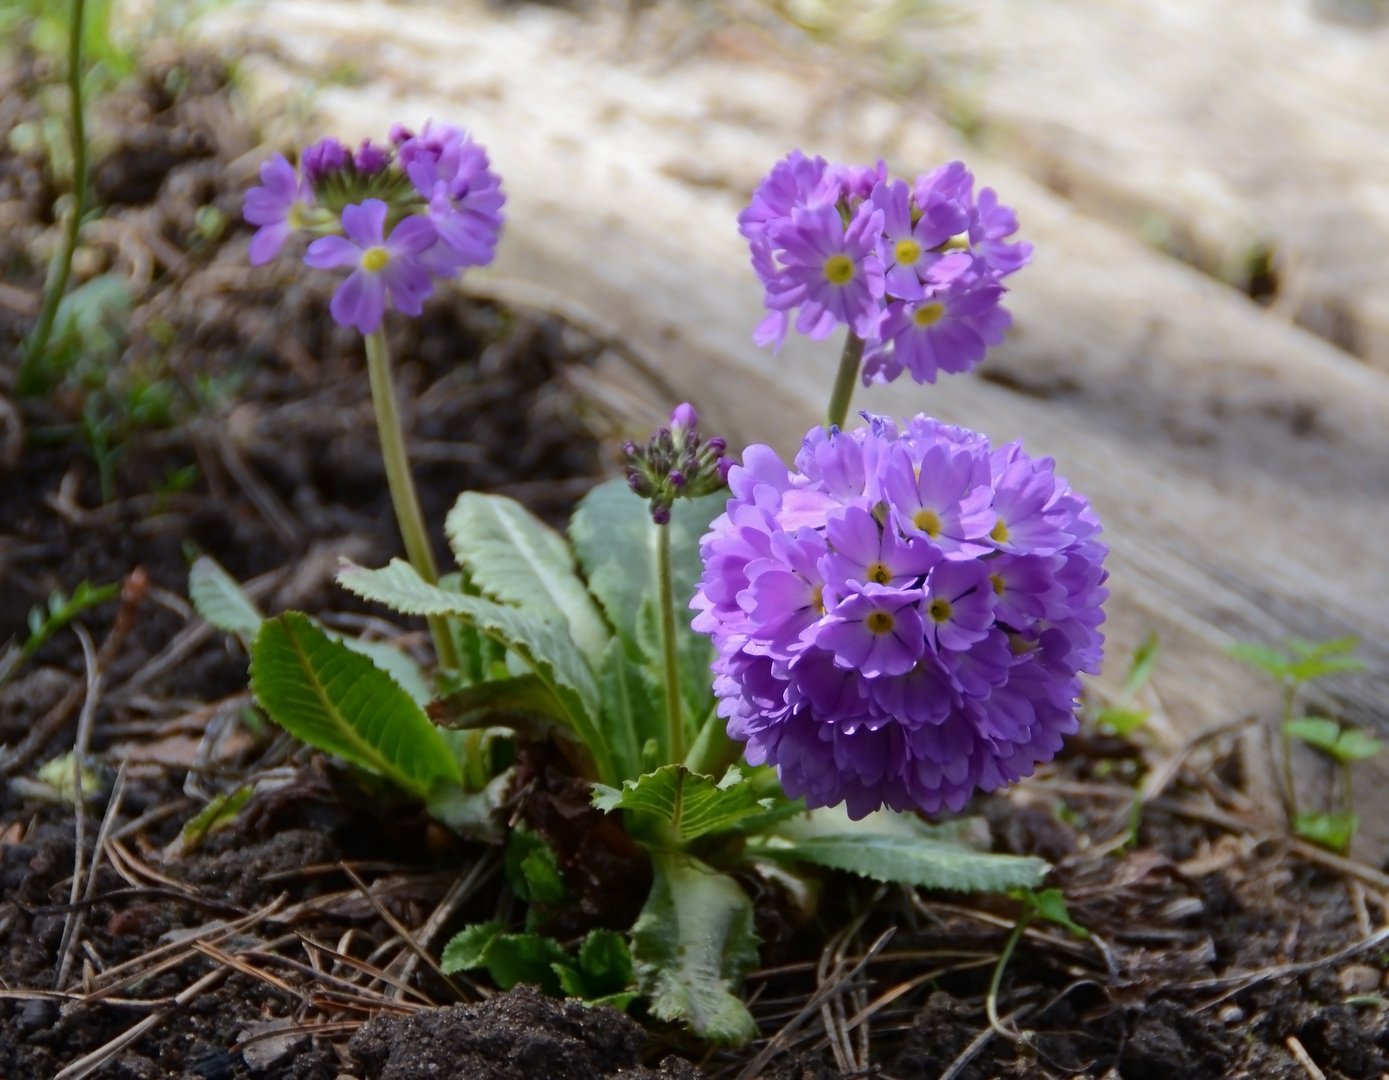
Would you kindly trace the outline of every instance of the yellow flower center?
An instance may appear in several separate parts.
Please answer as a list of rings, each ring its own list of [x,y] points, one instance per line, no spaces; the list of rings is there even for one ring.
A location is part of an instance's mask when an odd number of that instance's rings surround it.
[[[912,518],[913,525],[933,539],[939,535],[941,530],[941,522],[937,513],[931,509],[923,507],[915,512]]]
[[[953,610],[951,602],[943,597],[937,597],[931,601],[928,607],[928,613],[933,621],[938,624],[942,624],[950,620]]]
[[[867,580],[884,585],[890,583],[892,576],[890,568],[884,563],[878,561],[869,564],[866,570]]]
[[[994,593],[1001,596],[1005,590],[1005,582],[1000,573],[992,573],[989,577]]]
[[[390,255],[386,248],[381,246],[374,246],[365,250],[361,258],[361,268],[370,273],[378,273],[386,268],[390,260]]]
[[[823,272],[826,279],[830,284],[837,286],[844,286],[854,279],[854,262],[845,254],[836,254],[829,257],[823,265]]]
[[[811,606],[821,615],[825,614],[826,608],[823,601],[823,585],[816,585],[813,589],[811,596]]]
[[[956,250],[968,250],[970,245],[969,242],[968,232],[953,236],[942,245],[939,250],[945,251]]]
[[[924,328],[929,327],[940,321],[945,314],[945,306],[938,302],[931,302],[918,306],[911,316],[916,327]]]
[[[1006,543],[1010,537],[1010,532],[1006,524],[1000,517],[988,535],[997,543]]]
[[[875,610],[865,618],[865,626],[874,634],[880,636],[890,632],[895,624],[894,616],[889,612],[881,610]]]
[[[914,265],[920,258],[922,254],[922,246],[913,238],[904,238],[895,244],[895,255],[897,263],[903,265]]]

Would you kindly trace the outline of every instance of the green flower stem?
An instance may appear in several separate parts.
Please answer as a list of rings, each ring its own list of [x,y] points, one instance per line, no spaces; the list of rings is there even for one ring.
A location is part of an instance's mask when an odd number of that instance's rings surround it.
[[[866,341],[849,331],[841,356],[840,366],[833,387],[828,410],[827,426],[845,428],[850,403],[859,374]]]
[[[438,573],[411,474],[405,444],[400,425],[391,373],[389,352],[383,328],[379,328],[365,337],[369,378],[381,449],[396,517],[409,562],[428,583],[437,584]],[[430,616],[428,622],[439,662],[445,668],[456,671],[460,665],[451,629],[444,617]]]
[[[71,0],[68,37],[67,78],[69,95],[73,172],[73,206],[67,221],[64,242],[51,277],[48,282],[38,322],[29,342],[18,376],[18,385],[21,393],[37,392],[36,379],[50,340],[60,302],[65,294],[87,202],[88,167],[82,76],[82,42],[86,0]]]
[[[1023,1036],[1005,1027],[1000,1019],[997,1009],[997,1001],[1004,972],[1016,946],[1035,916],[1035,912],[1027,911],[1019,916],[1006,942],[993,971],[985,1001],[987,1018],[991,1029],[997,1034],[1010,1041],[1017,1041]]]
[[[657,560],[662,649],[663,653],[667,728],[668,736],[667,761],[678,762],[684,760],[684,734],[681,704],[681,690],[678,667],[670,547],[670,525],[656,525],[657,537]]]

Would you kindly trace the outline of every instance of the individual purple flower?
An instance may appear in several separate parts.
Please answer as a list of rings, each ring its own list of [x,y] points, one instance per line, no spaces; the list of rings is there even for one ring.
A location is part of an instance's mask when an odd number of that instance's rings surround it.
[[[368,199],[364,203],[348,205],[341,214],[345,236],[324,236],[310,244],[304,261],[318,270],[352,266],[351,272],[335,293],[330,305],[331,316],[342,325],[354,327],[366,336],[381,326],[387,302],[406,314],[418,315],[433,286],[430,274],[420,257],[436,242],[435,229],[425,218],[407,217],[396,225],[388,238],[383,235],[389,207],[379,199]]]
[[[862,375],[865,384],[890,381],[906,369],[917,382],[934,383],[939,372],[960,373],[969,370],[983,359],[989,347],[1001,343],[1012,321],[1010,313],[999,305],[1005,290],[989,276],[966,271],[944,285],[925,288],[922,299],[891,303],[882,324],[879,341],[871,344]],[[965,253],[955,253],[961,259],[972,261]]]
[[[384,171],[389,165],[391,161],[391,155],[390,151],[367,140],[363,140],[359,148],[353,155],[353,166],[358,173],[364,176],[370,176]]]
[[[880,183],[872,192],[872,203],[884,213],[882,236],[879,240],[880,257],[885,269],[885,292],[887,296],[904,300],[921,300],[926,296],[928,283],[935,284],[941,280],[938,274],[933,276],[930,271],[944,257],[934,252],[967,226],[969,217],[966,207],[956,202],[939,199],[924,208],[912,205],[908,185],[901,180],[890,183]]]
[[[352,163],[352,156],[344,144],[335,138],[326,137],[312,144],[304,150],[301,156],[301,166],[305,181],[310,187],[316,187],[330,177],[342,172]]]
[[[1007,275],[1017,271],[1030,260],[1034,246],[1025,242],[1007,242],[1006,238],[1014,234],[1019,228],[1016,211],[999,203],[995,191],[986,187],[980,191],[975,209],[975,214],[968,231],[971,249],[993,270],[1000,275]]]
[[[783,269],[767,283],[767,302],[772,308],[785,311],[799,308],[795,329],[816,340],[828,336],[836,325],[846,325],[862,338],[875,336],[881,316],[882,268],[876,252],[876,239],[881,230],[881,213],[866,205],[845,228],[836,208],[824,205],[812,208],[796,208],[789,219],[769,226],[769,236],[779,250]]]
[[[247,193],[243,213],[245,220],[258,228],[249,245],[249,261],[254,266],[263,265],[276,257],[289,237],[300,227],[304,211],[311,205],[312,195],[283,155],[276,154],[261,165],[259,172],[262,184],[251,188]]]
[[[460,128],[429,122],[418,135],[411,136],[402,130],[392,134],[403,136],[397,151],[401,165],[419,195],[425,200],[429,219],[434,225],[442,245],[430,256],[437,272],[445,277],[467,267],[486,265],[493,260],[503,220],[500,211],[505,201],[498,177],[492,172],[486,151]]]
[[[1106,549],[1090,505],[1057,476],[1050,458],[1031,459],[1016,443],[994,450],[984,436],[919,416],[901,425],[868,415],[868,426],[851,432],[813,428],[790,469],[767,447],[751,446],[728,476],[732,497],[700,544],[705,571],[693,602],[695,629],[713,637],[715,692],[730,737],[744,743],[748,762],[775,766],[786,793],[815,806],[843,803],[856,819],[884,805],[899,810],[959,810],[975,790],[989,791],[1019,779],[1056,754],[1065,735],[1074,730],[1080,672],[1096,672],[1101,658]],[[1000,541],[999,521],[1019,523]]]

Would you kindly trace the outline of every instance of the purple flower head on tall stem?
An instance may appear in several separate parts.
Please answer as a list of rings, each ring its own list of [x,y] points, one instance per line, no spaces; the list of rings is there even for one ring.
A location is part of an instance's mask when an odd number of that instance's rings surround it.
[[[705,571],[693,602],[695,629],[713,637],[715,691],[730,738],[743,742],[749,763],[775,765],[786,793],[816,806],[844,803],[856,819],[882,806],[899,810],[958,811],[975,791],[989,791],[1016,781],[1055,755],[1065,735],[1073,731],[1080,673],[1097,671],[1101,656],[1106,549],[1088,503],[1056,475],[1050,458],[1031,458],[1015,443],[994,450],[984,436],[919,416],[903,424],[867,415],[868,426],[849,433],[813,428],[790,469],[768,447],[752,446],[728,475],[732,498],[700,544]]]
[[[336,291],[330,305],[331,316],[342,325],[354,327],[366,336],[380,327],[388,303],[406,314],[418,315],[433,286],[430,274],[421,257],[436,241],[433,225],[420,217],[408,217],[397,224],[387,238],[384,234],[388,208],[382,200],[370,199],[362,204],[345,206],[341,217],[345,236],[326,236],[313,241],[304,257],[307,264],[318,269],[353,268]]]
[[[933,382],[939,372],[967,371],[1000,339],[1012,320],[1001,307],[1002,279],[1029,261],[1032,245],[1007,240],[1017,231],[1017,215],[986,187],[975,197],[974,176],[962,162],[952,162],[917,177],[913,185],[890,177],[883,161],[872,167],[835,164],[794,151],[771,169],[738,219],[740,232],[747,238],[753,269],[762,283],[767,314],[754,333],[756,343],[779,349],[790,329],[819,340],[842,324],[865,343],[865,381],[889,381],[907,371],[918,381]]]

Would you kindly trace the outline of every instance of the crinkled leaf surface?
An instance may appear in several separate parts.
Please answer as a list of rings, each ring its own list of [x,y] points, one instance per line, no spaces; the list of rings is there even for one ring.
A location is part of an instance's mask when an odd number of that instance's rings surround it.
[[[384,569],[370,570],[345,562],[337,577],[341,585],[362,598],[378,602],[406,614],[455,616],[466,620],[511,650],[544,682],[562,708],[567,723],[594,754],[600,779],[613,779],[611,759],[594,723],[598,710],[598,691],[592,672],[563,625],[529,612],[482,598],[455,593],[425,582],[407,562],[396,558]]]
[[[653,853],[653,883],[651,893],[631,933],[632,955],[638,986],[649,1001],[652,1014],[663,1020],[683,1021],[698,1035],[712,1042],[737,1045],[755,1037],[758,1027],[736,991],[745,975],[757,964],[758,948],[751,902],[735,880],[688,856],[659,851]]]
[[[249,641],[257,635],[264,617],[237,581],[213,559],[203,555],[193,562],[189,577],[189,593],[195,609],[207,622],[223,632],[237,634]]]
[[[1051,867],[1042,859],[979,852],[954,843],[901,835],[882,835],[860,832],[793,840],[775,837],[749,843],[748,853],[782,860],[803,861],[880,880],[951,891],[1005,891],[1011,888],[1032,888],[1040,884]]]
[[[264,622],[251,647],[251,684],[255,695],[272,719],[295,737],[369,771],[385,776],[406,790],[425,798],[440,781],[460,782],[461,772],[448,744],[410,695],[365,657],[329,637],[304,614],[290,612]]]
[[[680,764],[671,764],[633,780],[624,781],[621,789],[596,784],[593,796],[594,805],[607,812],[619,809],[652,814],[676,830],[681,839],[688,840],[730,828],[743,818],[764,813],[772,808],[772,800],[762,798],[737,766],[731,766],[722,780],[691,772]]]
[[[465,491],[447,516],[445,530],[456,558],[468,570],[472,584],[486,596],[566,623],[575,643],[592,664],[596,664],[612,635],[588,590],[575,570],[574,557],[564,538],[510,498]]]

